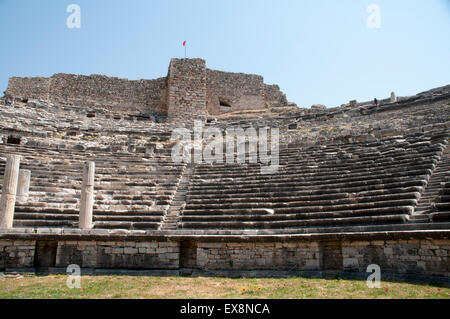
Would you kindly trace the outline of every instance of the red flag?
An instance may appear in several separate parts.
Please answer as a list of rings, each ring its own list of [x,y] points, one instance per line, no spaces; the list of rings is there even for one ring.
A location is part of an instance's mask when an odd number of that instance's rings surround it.
[[[186,41],[184,41],[183,44],[184,47],[186,45]]]

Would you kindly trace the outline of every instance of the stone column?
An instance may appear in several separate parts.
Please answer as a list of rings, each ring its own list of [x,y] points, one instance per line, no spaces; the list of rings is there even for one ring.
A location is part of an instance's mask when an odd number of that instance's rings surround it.
[[[0,229],[11,229],[13,225],[14,213],[18,180],[19,172],[20,160],[20,156],[12,155],[7,158],[6,166],[5,169],[3,186],[2,191],[2,195],[0,201]]]
[[[80,203],[79,226],[80,229],[92,229],[93,225],[92,220],[93,211],[94,195],[94,182],[95,166],[95,162],[87,162],[84,168],[83,180],[81,198]]]
[[[20,170],[18,179],[17,192],[17,202],[26,202],[28,199],[30,183],[31,171],[29,170]]]
[[[391,92],[390,98],[390,102],[393,103],[397,102],[397,98],[394,92]]]

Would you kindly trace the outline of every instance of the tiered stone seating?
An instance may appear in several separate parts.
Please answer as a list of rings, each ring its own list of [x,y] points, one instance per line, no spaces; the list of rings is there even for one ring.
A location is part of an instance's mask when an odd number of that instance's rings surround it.
[[[157,229],[176,189],[183,165],[174,165],[170,158],[164,154],[147,157],[137,156],[133,154],[127,154],[95,152],[91,153],[71,151],[44,149],[2,144],[0,148],[0,175],[3,176],[5,161],[8,154],[22,155],[21,168],[31,170],[30,194],[27,203],[17,203],[15,213],[14,227],[77,227],[78,219],[83,167],[85,161],[91,160],[96,162],[95,187],[94,222],[95,228],[144,229]]]
[[[435,206],[436,211],[435,212],[431,214],[432,220],[435,222],[446,221],[450,221],[450,175],[446,177],[446,181],[443,183],[436,203]]]
[[[7,106],[0,107],[0,142],[7,143],[8,137],[12,136],[20,140],[20,144],[35,147],[65,149],[78,151],[83,150],[95,152],[114,152],[145,153],[152,149],[156,153],[170,154],[170,148],[164,146],[169,143],[172,130],[177,125],[173,123],[156,123],[148,121],[139,121],[135,118],[115,117],[111,115],[97,114],[97,117],[89,118],[80,109],[58,106],[49,106],[43,102],[39,104],[41,108],[29,106],[35,102],[28,104],[20,104],[15,107]],[[163,148],[156,148],[158,143]]]
[[[96,161],[96,176],[94,212],[95,228],[122,229],[155,229],[175,231],[280,230],[303,232],[307,229],[337,230],[352,227],[417,223],[416,215],[411,217],[420,197],[423,205],[433,205],[435,198],[430,190],[429,177],[435,168],[447,138],[446,134],[419,133],[414,135],[385,137],[393,133],[383,134],[380,128],[398,126],[401,132],[408,127],[430,125],[437,121],[441,130],[449,120],[443,105],[436,107],[410,107],[411,117],[396,118],[392,126],[387,125],[396,115],[387,111],[373,115],[371,122],[358,113],[350,121],[343,111],[304,114],[300,111],[267,117],[259,116],[252,118],[224,118],[217,122],[204,124],[224,129],[230,126],[249,127],[280,127],[281,148],[279,173],[271,175],[260,175],[260,164],[231,165],[219,164],[198,166],[182,184],[190,189],[179,188],[184,165],[174,165],[170,157],[171,143],[169,139],[175,123],[158,123],[98,112],[93,118],[91,112],[79,107],[47,104],[41,101],[0,109],[0,136],[6,144],[6,136],[12,135],[22,138],[20,145],[0,144],[0,190],[6,154],[23,154],[21,168],[32,170],[29,202],[17,204],[14,227],[77,227],[83,164],[88,160]],[[442,188],[436,210],[430,217],[434,222],[449,221],[446,184]],[[362,131],[372,131],[370,138],[359,138]],[[425,186],[431,194],[428,203],[423,195]],[[333,139],[334,135],[351,137],[343,139]],[[449,170],[441,166],[442,173]]]
[[[368,143],[333,144],[300,149],[285,149],[280,151],[280,168],[277,174],[269,175],[260,175],[260,166],[255,164],[237,165],[198,165],[193,175],[186,207],[181,218],[180,227],[184,229],[242,229],[279,229],[321,227],[330,229],[348,225],[374,225],[399,224],[407,222],[437,162],[444,146],[445,136],[425,134],[418,134],[404,137],[399,136]]]

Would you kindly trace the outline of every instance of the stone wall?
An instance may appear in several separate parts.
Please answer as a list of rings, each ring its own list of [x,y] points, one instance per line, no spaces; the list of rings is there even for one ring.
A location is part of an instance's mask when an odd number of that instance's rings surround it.
[[[18,97],[46,100],[56,104],[69,105],[78,105],[84,107],[88,107],[99,108],[126,113],[167,113],[166,97],[167,83],[166,78],[161,78],[153,80],[143,80],[131,81],[124,79],[99,75],[90,75],[90,76],[67,74],[56,74],[49,78],[11,78],[6,93]]]
[[[320,269],[320,256],[319,245],[316,241],[312,243],[298,242],[290,243],[199,243],[197,250],[197,267],[201,269],[210,270],[308,270],[316,270]]]
[[[263,76],[239,73],[234,73],[218,71],[207,69],[207,110],[210,115],[216,115],[240,110],[255,109],[260,109],[265,107],[264,98],[264,89]],[[225,105],[227,106],[221,106],[221,104]]]
[[[279,86],[277,85],[266,85],[265,83],[264,88],[264,94],[265,102],[271,106],[284,106],[288,105],[288,102],[285,94],[281,91]]]
[[[9,79],[8,86],[7,90],[5,91],[7,95],[11,95],[15,97],[36,99],[47,100],[49,99],[50,78],[40,77],[27,77],[23,78],[17,77],[13,77]]]
[[[123,269],[179,269],[179,244],[176,242],[135,242],[121,241],[117,242],[113,241],[64,241],[58,243],[58,248],[56,256],[56,267],[66,267],[71,264],[76,264],[83,268],[101,268],[106,269],[110,268]]]
[[[88,76],[67,74],[57,74],[52,76],[49,95],[53,103],[81,105],[84,105],[131,113],[164,112],[166,108],[165,102],[166,79],[162,78],[154,80],[141,80],[133,81],[100,75],[92,75]]]
[[[0,240],[0,270],[7,268],[29,268],[34,266],[35,241],[29,240]]]
[[[450,253],[450,240],[401,240],[397,241],[391,240],[376,240],[370,241],[342,242],[342,247],[343,267],[345,271],[365,272],[369,264],[376,264],[380,266],[382,272],[404,274],[420,274],[432,276],[450,277],[450,263],[449,259]]]
[[[262,76],[249,74],[225,72],[206,69],[206,62],[201,59],[171,59],[167,77],[160,78],[153,80],[130,80],[100,75],[92,75],[56,74],[49,78],[40,77],[24,78],[14,77],[10,79],[6,93],[15,97],[36,99],[48,101],[58,105],[72,105],[84,108],[91,108],[111,111],[116,113],[141,114],[147,115],[156,114],[184,120],[188,119],[205,118],[206,114],[215,115],[236,111],[257,109],[261,109],[271,105],[276,106],[287,105],[286,96],[282,93],[277,85],[265,85]]]
[[[84,268],[115,269],[170,269],[189,268],[210,271],[229,271],[266,270],[275,271],[323,271],[330,270],[345,273],[353,273],[366,274],[368,265],[375,264],[380,266],[382,274],[393,274],[450,278],[450,239],[441,239],[377,240],[291,241],[277,241],[205,242],[201,240],[191,240],[187,242],[152,240],[141,241],[113,240],[59,240],[55,241],[52,267],[65,268],[72,263]],[[24,240],[11,240],[1,239],[0,244],[0,270],[7,268],[28,268],[37,267],[36,261],[46,259],[38,254],[53,255],[42,249],[34,255],[44,241]]]
[[[168,95],[167,99],[168,107],[168,117],[172,119],[178,119],[182,120],[191,119],[206,119],[206,62],[201,59],[172,59],[170,65],[168,75]]]
[[[262,243],[198,243],[196,254],[197,268],[207,270],[314,270],[318,271],[329,270],[344,272],[351,272],[366,273],[368,265],[379,264],[382,273],[390,274],[419,275],[429,276],[450,277],[450,265],[449,261],[450,249],[450,240],[371,240],[363,241],[286,242]]]

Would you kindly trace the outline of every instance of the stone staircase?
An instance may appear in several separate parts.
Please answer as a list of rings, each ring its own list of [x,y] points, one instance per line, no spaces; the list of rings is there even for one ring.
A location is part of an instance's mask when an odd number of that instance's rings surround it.
[[[430,215],[433,222],[450,222],[450,176],[447,176],[444,182],[441,183],[441,189],[434,205],[433,211]]]
[[[441,188],[441,184],[446,180],[450,173],[450,149],[447,142],[442,153],[441,158],[429,180],[427,184],[426,188],[419,201],[415,209],[415,212],[413,216],[414,220],[428,220],[428,216],[426,214],[431,212],[433,209],[433,204],[435,203],[438,196]]]
[[[194,164],[187,164],[184,169],[181,177],[175,194],[169,208],[164,217],[159,228],[161,230],[176,230],[178,227],[178,222],[183,211],[186,201],[186,196],[188,192],[190,183],[191,177],[194,171]]]

